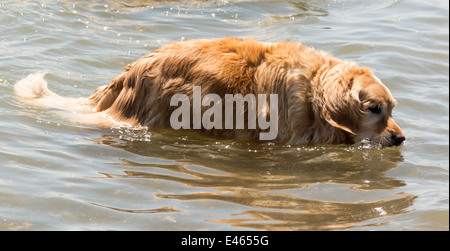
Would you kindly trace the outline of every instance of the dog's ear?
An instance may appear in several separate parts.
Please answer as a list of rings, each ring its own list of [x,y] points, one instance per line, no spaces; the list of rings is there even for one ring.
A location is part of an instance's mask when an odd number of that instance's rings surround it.
[[[348,65],[343,64],[341,65],[337,65],[322,78],[324,96],[323,97],[324,101],[322,109],[322,116],[329,125],[342,130],[352,135],[356,135],[360,114],[360,100],[354,92],[355,68],[352,64]]]
[[[322,113],[325,120],[332,126],[347,132],[352,135],[356,135],[357,128],[358,124],[360,108],[360,104],[359,100],[355,100],[349,92],[343,95],[333,96],[328,96],[326,99],[326,104],[323,108]]]
[[[349,127],[342,125],[338,123],[333,119],[332,118],[328,112],[326,112],[325,115],[325,119],[328,123],[334,127],[338,128],[347,132],[353,135],[356,135],[356,133],[352,131]]]

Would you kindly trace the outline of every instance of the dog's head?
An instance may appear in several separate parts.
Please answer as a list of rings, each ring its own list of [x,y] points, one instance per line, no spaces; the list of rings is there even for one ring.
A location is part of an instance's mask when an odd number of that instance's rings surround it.
[[[353,143],[366,139],[379,143],[384,146],[398,146],[406,139],[400,127],[394,121],[392,117],[392,111],[395,106],[396,102],[387,87],[366,68],[361,68],[351,64],[343,64],[334,67],[323,80],[325,104],[324,110],[324,116],[326,121],[333,126],[346,132]]]

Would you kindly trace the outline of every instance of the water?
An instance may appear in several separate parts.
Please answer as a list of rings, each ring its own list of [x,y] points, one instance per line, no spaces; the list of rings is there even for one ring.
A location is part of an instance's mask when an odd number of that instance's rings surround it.
[[[0,230],[449,230],[449,15],[448,1],[389,0],[237,1],[123,1],[119,0],[75,1],[17,1],[1,0],[0,8]],[[408,138],[402,147],[382,148],[365,143],[350,146],[258,144],[234,140],[220,140],[188,132],[176,132],[166,129],[143,131],[127,129],[102,129],[69,122],[58,116],[58,111],[25,106],[13,99],[13,84],[31,72],[48,71],[47,79],[52,90],[62,95],[72,97],[89,96],[97,86],[106,84],[119,73],[124,66],[151,51],[171,42],[199,38],[220,38],[225,36],[250,37],[263,41],[295,40],[374,69],[377,75],[391,90],[398,103],[394,111],[395,119]]]

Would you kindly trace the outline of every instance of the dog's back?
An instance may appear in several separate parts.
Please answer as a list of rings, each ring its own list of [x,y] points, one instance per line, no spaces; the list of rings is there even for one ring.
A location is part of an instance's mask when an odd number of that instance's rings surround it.
[[[176,107],[170,105],[171,98],[176,94],[183,94],[188,96],[191,106],[193,105],[193,86],[201,86],[201,96],[212,93],[224,99],[225,94],[255,95],[262,94],[272,94],[281,95],[279,104],[273,104],[281,113],[280,123],[288,124],[280,129],[285,141],[290,135],[289,129],[288,112],[289,93],[303,92],[302,86],[289,85],[289,81],[299,82],[297,78],[290,76],[291,71],[295,71],[305,79],[312,77],[315,68],[324,63],[317,60],[323,54],[294,42],[263,43],[248,39],[226,38],[214,40],[194,40],[171,44],[155,50],[125,67],[120,75],[111,81],[108,85],[99,87],[90,97],[77,99],[60,97],[49,90],[43,74],[32,74],[16,84],[16,95],[23,100],[34,104],[78,112],[68,117],[73,121],[103,126],[129,126],[162,127],[170,125],[170,116]],[[252,130],[213,130],[215,135],[225,135],[229,137],[256,138],[260,131],[258,127]],[[302,116],[302,110],[306,110],[301,101],[296,109],[302,119],[303,124],[308,124],[308,115]],[[266,110],[256,116],[270,117],[268,104]],[[244,110],[247,124],[248,105]],[[202,115],[208,107],[203,105],[201,111]],[[307,64],[299,68],[299,64]],[[295,91],[288,89],[295,87]]]

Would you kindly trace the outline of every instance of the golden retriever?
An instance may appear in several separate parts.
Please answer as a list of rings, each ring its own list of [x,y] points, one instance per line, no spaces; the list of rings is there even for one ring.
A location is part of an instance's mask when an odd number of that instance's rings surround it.
[[[201,87],[201,98],[213,93],[221,98],[224,105],[226,94],[256,95],[261,94],[277,94],[277,103],[262,105],[263,110],[258,110],[258,117],[270,118],[270,111],[277,111],[277,130],[273,141],[286,142],[290,144],[311,143],[351,144],[366,139],[388,146],[399,145],[405,140],[405,136],[392,117],[392,110],[396,103],[390,92],[368,68],[360,67],[351,62],[339,60],[324,52],[318,51],[296,42],[263,43],[249,39],[226,38],[214,40],[193,40],[170,44],[155,50],[125,67],[120,75],[107,85],[100,87],[88,98],[66,98],[58,96],[48,89],[43,73],[32,74],[17,83],[15,87],[16,96],[25,101],[40,105],[74,111],[78,111],[70,116],[72,120],[103,126],[141,126],[150,128],[171,126],[171,114],[178,108],[171,103],[171,98],[178,94],[186,95],[191,108],[196,109],[205,115],[209,106],[203,103],[201,108],[194,108],[194,86]],[[209,128],[194,126],[193,115],[189,115],[187,126],[218,137],[256,139],[264,131],[260,124],[252,128],[249,121],[250,102],[244,109],[246,128],[226,129],[220,126]],[[219,116],[224,114],[217,109]]]

